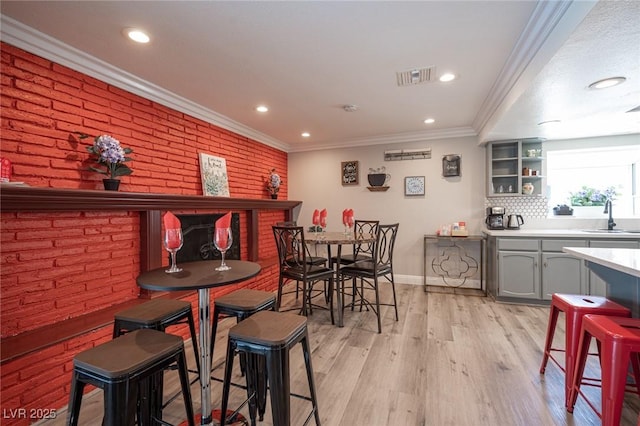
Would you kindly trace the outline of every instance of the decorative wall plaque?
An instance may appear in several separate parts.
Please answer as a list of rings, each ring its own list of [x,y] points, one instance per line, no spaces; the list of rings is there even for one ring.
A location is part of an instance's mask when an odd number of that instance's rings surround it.
[[[343,186],[352,185],[359,185],[359,161],[347,161],[341,163],[341,180]]]

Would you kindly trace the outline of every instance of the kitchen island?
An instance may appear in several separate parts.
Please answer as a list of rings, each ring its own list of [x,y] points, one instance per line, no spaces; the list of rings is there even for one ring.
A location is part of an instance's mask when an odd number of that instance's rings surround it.
[[[633,317],[640,318],[640,249],[608,248],[564,247],[562,251],[585,261],[587,267],[607,283],[606,297],[615,301],[630,309]]]

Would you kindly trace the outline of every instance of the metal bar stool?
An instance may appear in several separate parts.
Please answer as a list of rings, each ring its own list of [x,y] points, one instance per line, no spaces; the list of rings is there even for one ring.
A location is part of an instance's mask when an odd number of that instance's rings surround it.
[[[272,293],[263,291],[248,289],[242,289],[214,299],[214,308],[210,350],[211,360],[213,357],[214,347],[218,321],[221,315],[228,317],[235,316],[238,323],[239,322],[258,312],[266,310],[270,310],[274,311],[276,306],[276,296]],[[258,411],[262,422],[266,408],[266,381],[261,378],[257,384],[259,392],[257,394]],[[246,369],[246,359],[244,355],[241,355],[241,371],[244,373]],[[216,366],[211,369],[213,370],[219,366]],[[214,376],[213,380],[218,380]]]
[[[171,366],[177,363],[188,424],[194,426],[194,419],[183,339],[180,337],[149,329],[140,329],[79,353],[74,358],[74,368],[72,377],[67,424],[71,426],[77,426],[84,386],[90,384],[102,389],[105,394],[105,401],[103,426],[120,426],[131,425],[135,423],[138,385]],[[156,412],[154,407],[148,407],[147,411]],[[153,404],[154,400],[149,398],[149,404]]]
[[[310,393],[310,397],[301,397],[312,402],[312,411],[305,420],[306,425],[313,415],[317,426],[320,424],[307,328],[307,317],[293,314],[269,311],[261,311],[242,321],[230,329],[229,333],[222,401],[222,413],[226,413],[228,402],[233,362],[236,351],[247,354],[247,392],[250,399],[250,415],[252,424],[255,424],[255,398],[251,397],[256,393],[255,385],[259,376],[267,375],[268,379],[273,421],[274,426],[290,426],[290,397],[289,352],[296,343],[301,343],[306,367]],[[256,361],[262,357],[266,359],[266,371],[261,371]],[[225,426],[226,420],[223,415],[221,426]]]
[[[569,400],[578,348],[578,344],[584,315],[593,314],[621,317],[630,317],[631,313],[629,309],[604,297],[587,295],[576,295],[553,293],[552,298],[544,352],[539,374],[544,374],[548,360],[551,359],[565,374],[565,407],[569,407]],[[552,344],[559,312],[564,312],[566,324],[565,349],[552,348]],[[565,352],[565,366],[561,365],[552,354],[553,351],[560,352]]]
[[[640,396],[640,319],[632,318],[612,317],[597,315],[585,315],[583,319],[574,375],[571,390],[570,400],[567,410],[572,413],[579,393],[583,396],[587,403],[601,418],[603,426],[616,426],[620,424],[623,403],[629,364],[630,361],[633,368],[636,390],[632,391]],[[580,389],[589,348],[592,337],[596,339],[601,350],[601,388],[602,412],[600,413]]]
[[[152,300],[119,312],[114,315],[114,321],[113,338],[118,337],[125,333],[139,329],[152,329],[164,332],[167,327],[186,323],[189,327],[198,375],[200,370],[199,361],[198,343],[195,327],[191,303],[185,301],[169,299],[152,299]]]

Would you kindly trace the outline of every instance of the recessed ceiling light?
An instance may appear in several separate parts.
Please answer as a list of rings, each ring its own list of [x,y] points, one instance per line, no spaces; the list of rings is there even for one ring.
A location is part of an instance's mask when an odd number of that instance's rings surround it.
[[[138,29],[127,28],[129,29],[125,29],[125,33],[128,38],[138,43],[143,43],[141,44],[147,43],[150,41],[150,37],[143,31]]]
[[[303,132],[301,135],[301,136],[306,138],[310,137],[310,133],[306,132]]]
[[[435,121],[436,120],[432,118],[428,118],[424,120],[424,123],[427,124],[433,124]]]
[[[591,89],[602,89],[612,87],[621,84],[626,81],[626,77],[611,77],[613,78],[608,78],[604,79],[591,83],[588,87]]]
[[[263,105],[260,105],[256,107],[256,111],[261,112],[268,112],[268,107]]]
[[[448,82],[454,80],[456,77],[456,75],[452,73],[446,73],[442,75],[441,75],[439,79],[439,81],[444,82]]]

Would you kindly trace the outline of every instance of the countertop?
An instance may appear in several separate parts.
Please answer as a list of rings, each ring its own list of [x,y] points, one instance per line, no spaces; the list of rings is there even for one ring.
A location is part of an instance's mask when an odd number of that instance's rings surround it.
[[[523,237],[546,238],[570,238],[593,239],[633,239],[640,240],[640,233],[622,232],[599,232],[587,231],[579,229],[544,229],[494,230],[485,229],[481,232],[489,236],[496,237]]]
[[[640,278],[640,249],[608,248],[593,248],[571,247],[564,247],[563,251],[574,256],[606,267],[618,271]]]

